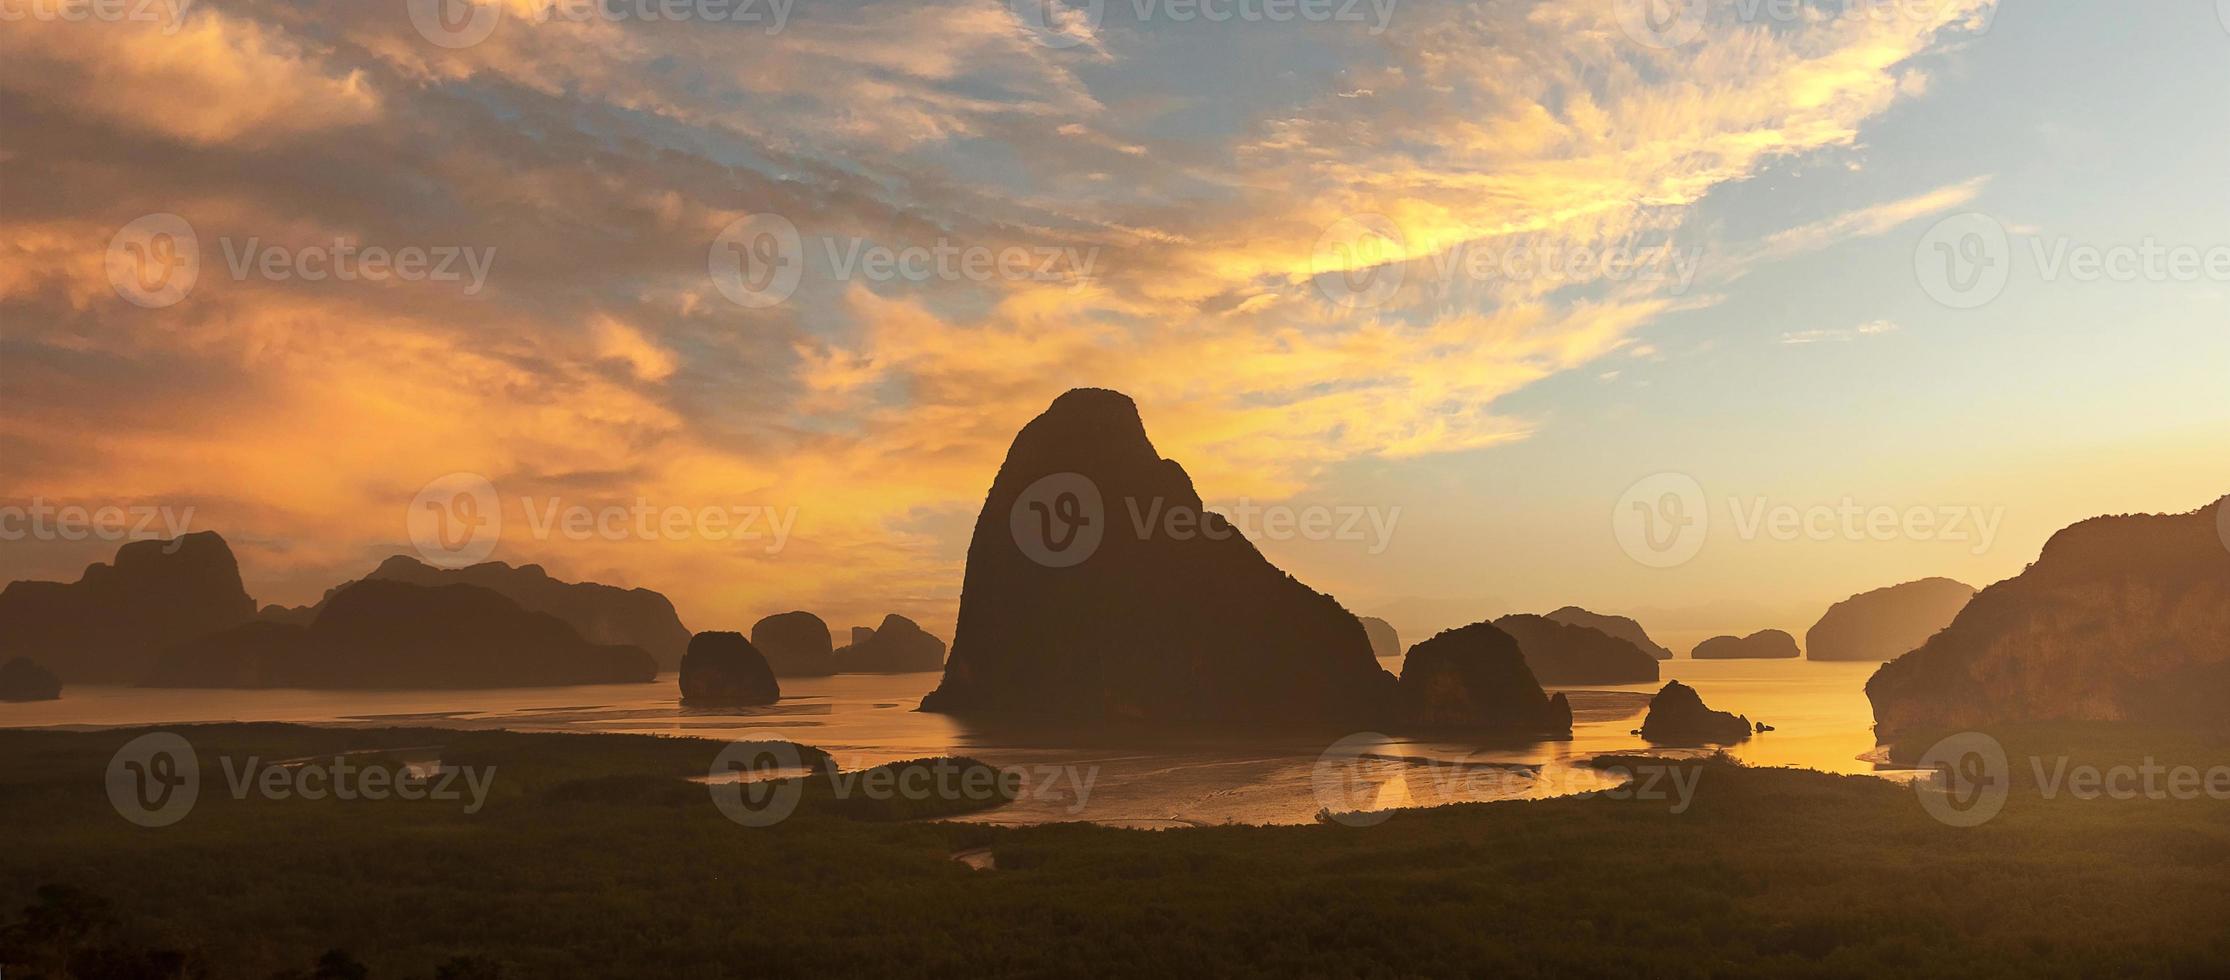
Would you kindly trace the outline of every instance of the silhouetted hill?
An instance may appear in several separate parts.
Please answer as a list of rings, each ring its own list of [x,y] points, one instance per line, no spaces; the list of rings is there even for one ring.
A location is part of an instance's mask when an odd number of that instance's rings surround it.
[[[1672,650],[1655,642],[1637,621],[1629,617],[1596,613],[1574,606],[1565,606],[1547,614],[1545,618],[1569,625],[1586,627],[1626,641],[1659,660],[1673,659],[1674,654]]]
[[[1364,628],[1345,608],[1274,567],[1222,517],[1206,511],[1184,468],[1154,451],[1131,399],[1115,391],[1080,389],[1066,393],[1020,431],[991,486],[970,542],[955,641],[941,684],[923,703],[923,710],[1094,723],[1117,720],[1197,721],[1262,720],[1309,724],[1377,717],[1392,704],[1396,679],[1376,663]],[[1022,499],[1035,484],[1038,497]]]
[[[1833,604],[1806,634],[1805,653],[1811,660],[1860,661],[1866,660],[1886,662],[1920,647],[1928,638],[1949,624],[1977,591],[1971,586],[1947,578],[1933,577],[1865,592]]]
[[[1794,637],[1785,631],[1767,628],[1742,637],[1724,635],[1710,638],[1698,644],[1691,652],[1691,658],[1700,660],[1723,659],[1792,659],[1801,656]]]
[[[2130,721],[2157,725],[2223,727],[2230,715],[2230,530],[2230,517],[2217,518],[2227,499],[2188,514],[2111,516],[2086,520],[2056,533],[2024,573],[1978,592],[1949,624],[1915,650],[1883,666],[1866,685],[1882,735],[2025,721]]]
[[[528,610],[558,616],[591,643],[636,646],[650,653],[662,669],[675,669],[692,638],[667,597],[645,588],[628,589],[592,582],[568,582],[552,578],[540,564],[513,566],[500,562],[485,562],[458,569],[438,568],[399,554],[386,560],[367,577],[371,579],[402,581],[425,586],[460,584],[479,586],[506,596]]]
[[[93,563],[75,583],[17,581],[0,590],[0,660],[24,655],[39,662],[70,683],[129,683],[137,680],[158,652],[171,644],[246,622],[256,609],[243,587],[236,560],[223,538],[213,532],[195,532],[176,539],[128,542],[119,549],[113,563]]]
[[[647,652],[633,646],[591,644],[559,617],[527,610],[495,591],[468,585],[423,586],[391,580],[368,580],[344,587],[326,601],[309,627],[261,620],[176,645],[145,676],[153,686],[355,688],[497,688],[651,681],[658,668]]]
[[[1367,616],[1358,618],[1366,633],[1374,658],[1383,659],[1399,656],[1402,652],[1399,634],[1392,625],[1383,619]]]
[[[1435,635],[1409,650],[1399,679],[1400,721],[1408,727],[1496,730],[1534,734],[1568,734],[1572,728],[1571,705],[1562,693],[1548,697],[1528,666],[1516,640],[1490,623],[1479,623]]]
[[[936,671],[945,665],[946,646],[943,640],[923,630],[913,620],[890,613],[869,637],[833,651],[832,658],[838,673],[903,673]]]
[[[0,701],[19,702],[54,700],[60,698],[62,687],[60,680],[50,671],[28,658],[19,656],[0,663]]]
[[[1747,717],[1708,708],[1695,690],[1678,681],[1671,681],[1653,698],[1640,734],[1647,740],[1663,744],[1693,745],[1714,743],[1727,744],[1747,740],[1753,733],[1753,724]]]
[[[761,651],[741,634],[733,631],[707,631],[696,634],[691,640],[680,665],[679,683],[682,702],[694,704],[760,705],[773,703],[781,697],[777,679]]]
[[[761,652],[776,676],[823,676],[837,673],[831,632],[825,621],[811,612],[793,611],[767,616],[754,624],[750,632],[751,644]]]
[[[1565,624],[1538,615],[1514,614],[1495,620],[1493,625],[1514,638],[1534,674],[1543,684],[1562,685],[1652,683],[1660,678],[1658,660],[1632,643],[1591,628]]]

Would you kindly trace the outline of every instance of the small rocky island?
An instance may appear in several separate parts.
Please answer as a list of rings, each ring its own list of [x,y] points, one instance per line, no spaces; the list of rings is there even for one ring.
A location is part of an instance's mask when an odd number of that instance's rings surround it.
[[[54,700],[61,698],[62,682],[50,671],[27,657],[15,657],[0,664],[0,702],[22,702]]]
[[[1546,695],[1534,676],[1515,639],[1489,622],[1442,632],[1410,649],[1399,678],[1400,718],[1408,727],[1498,730],[1527,734],[1568,735],[1572,728],[1572,711],[1565,694]]]
[[[1708,708],[1694,689],[1678,681],[1671,681],[1651,700],[1648,714],[1640,731],[1643,738],[1654,743],[1677,745],[1729,744],[1747,740],[1756,728],[1747,717]]]
[[[1793,636],[1785,631],[1776,629],[1765,629],[1740,637],[1729,635],[1716,636],[1701,642],[1691,651],[1691,658],[1699,660],[1730,659],[1795,659],[1801,655]]]
[[[1589,627],[1571,625],[1537,615],[1517,614],[1496,619],[1493,625],[1514,637],[1534,675],[1544,684],[1565,686],[1652,683],[1660,678],[1659,660],[1633,643]]]
[[[753,706],[775,703],[781,696],[775,674],[760,651],[740,633],[732,631],[707,631],[696,634],[691,640],[681,661],[679,683],[682,702],[694,705]]]
[[[770,615],[759,620],[750,630],[750,641],[763,655],[777,677],[826,676],[837,672],[832,635],[826,622],[814,613],[800,610]]]

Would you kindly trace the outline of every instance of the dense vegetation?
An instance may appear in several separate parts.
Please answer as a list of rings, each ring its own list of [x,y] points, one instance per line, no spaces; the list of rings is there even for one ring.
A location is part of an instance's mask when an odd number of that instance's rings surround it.
[[[188,728],[204,769],[200,802],[187,820],[160,830],[128,825],[109,807],[101,773],[131,733],[0,732],[0,911],[10,980],[76,950],[84,964],[164,957],[212,976],[506,977],[1103,974],[1768,976],[2218,974],[2230,965],[2230,804],[2039,798],[2016,762],[2017,791],[2001,817],[1969,830],[1932,820],[1909,789],[1874,779],[1707,763],[1692,804],[1601,798],[1458,806],[1400,813],[1378,826],[1234,827],[1145,832],[1076,825],[1019,828],[849,819],[822,779],[807,779],[804,805],[779,826],[752,830],[726,820],[698,784],[719,743],[650,737],[325,729],[256,725]],[[498,766],[491,802],[470,816],[456,803],[231,799],[218,757],[278,759],[439,744],[445,761]],[[2019,733],[2008,745],[2084,744],[2100,763],[2230,763],[2222,742],[2166,742],[2060,731]],[[973,871],[950,856],[987,846],[997,869]]]

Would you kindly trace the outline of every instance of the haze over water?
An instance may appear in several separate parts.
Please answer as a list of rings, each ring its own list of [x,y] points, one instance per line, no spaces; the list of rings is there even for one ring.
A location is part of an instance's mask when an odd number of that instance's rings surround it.
[[[914,711],[939,674],[856,674],[784,679],[781,702],[759,709],[682,708],[671,674],[655,683],[462,691],[197,690],[83,686],[59,701],[0,706],[0,727],[114,727],[237,721],[657,734],[720,739],[786,738],[827,750],[846,770],[925,756],[965,755],[1021,771],[1029,790],[1013,804],[971,818],[1000,824],[1081,820],[1134,826],[1309,822],[1323,805],[1312,778],[1333,735],[1132,734],[1075,739],[979,728],[945,715]],[[1365,810],[1476,800],[1535,798],[1611,788],[1618,781],[1586,765],[1588,758],[1609,753],[1693,754],[1696,750],[1653,748],[1633,733],[1659,683],[1571,689],[1576,718],[1571,740],[1485,743],[1459,738],[1388,738],[1367,747],[1352,775],[1367,786],[1357,799]],[[1695,686],[1713,706],[1747,715],[1777,728],[1726,751],[1752,766],[1795,766],[1839,773],[1871,773],[1872,717],[1862,686],[1878,664],[1778,660],[1674,661],[1663,662],[1663,676]],[[1399,657],[1381,662],[1398,673]]]

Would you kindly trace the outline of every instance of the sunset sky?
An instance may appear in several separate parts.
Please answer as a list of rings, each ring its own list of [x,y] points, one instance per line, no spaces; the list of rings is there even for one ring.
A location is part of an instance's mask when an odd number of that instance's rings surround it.
[[[1353,609],[1416,627],[1569,604],[1641,616],[1667,633],[1806,627],[1829,600],[1929,574],[1984,584],[2017,573],[2054,529],[2095,513],[2193,510],[2230,490],[2230,263],[2230,108],[2230,11],[2210,2],[1994,5],[1988,0],[1814,6],[1792,18],[1719,2],[1676,36],[1638,36],[1624,2],[1363,4],[1325,20],[1184,20],[1157,6],[763,0],[742,19],[541,16],[533,0],[506,0],[484,41],[437,45],[405,4],[199,0],[177,20],[16,20],[0,33],[0,505],[171,506],[231,541],[258,602],[301,603],[411,547],[404,519],[423,486],[452,472],[485,474],[506,508],[496,559],[669,594],[692,629],[743,628],[766,613],[807,607],[841,627],[902,611],[948,638],[975,512],[1014,432],[1066,388],[1104,386],[1132,394],[1161,453],[1183,462],[1210,503],[1363,509],[1391,531],[1380,540],[1263,540],[1268,556]],[[562,505],[796,509],[786,542],[536,537],[527,510]],[[486,281],[302,281],[228,261],[250,246],[294,254],[335,242],[486,255]],[[1662,473],[1694,480],[1712,525],[1693,559],[1661,568],[1628,555],[1614,525],[1630,487]],[[778,214],[800,233],[797,288],[771,305],[739,305],[710,271],[722,230],[753,214]],[[1863,509],[1993,514],[1991,537],[1745,535],[1751,515],[1848,501]],[[143,307],[113,283],[118,232],[149,214],[179,215],[199,240],[199,277],[176,302]],[[1971,211],[2006,231],[2009,281],[1986,303],[1929,289],[1937,223]],[[872,276],[847,255],[937,245],[1048,257],[1053,276]],[[1670,247],[1668,275],[1562,280],[1465,273],[1466,260],[1615,250]],[[0,578],[72,578],[116,541],[0,542]],[[2199,256],[2184,272],[2086,275],[2054,257],[2151,245]]]

